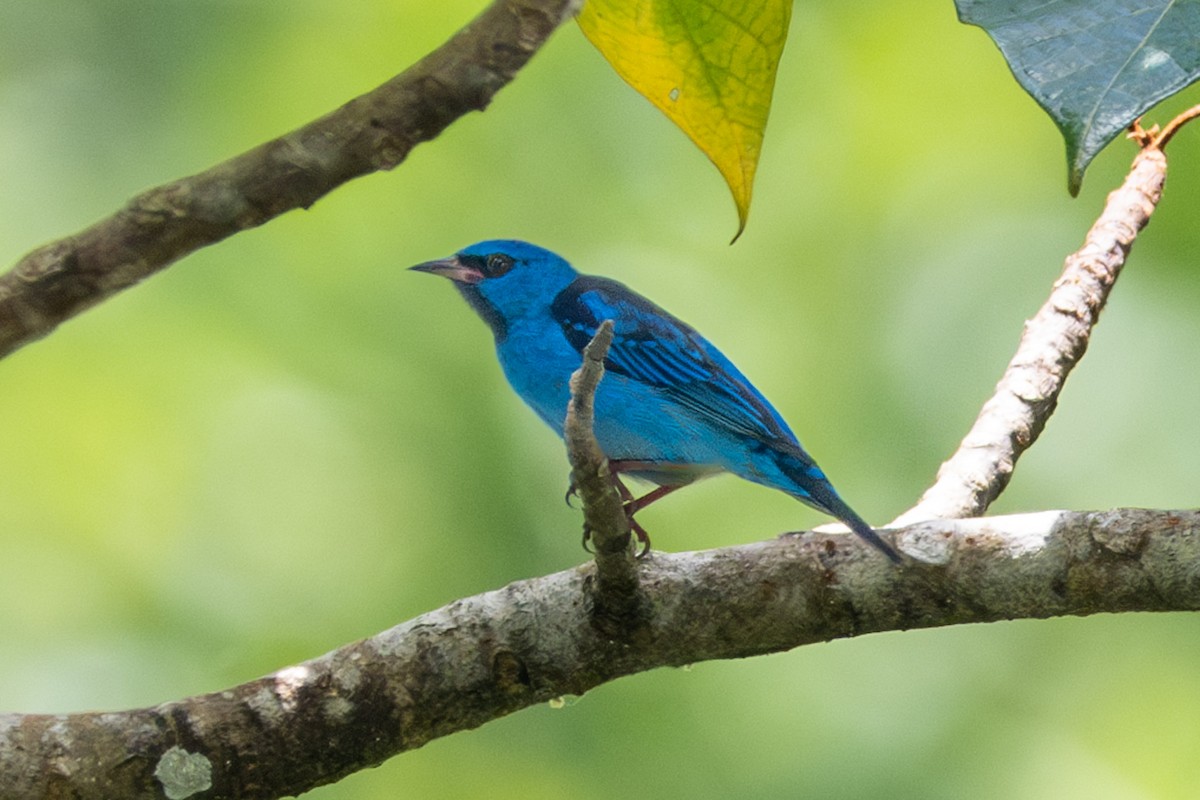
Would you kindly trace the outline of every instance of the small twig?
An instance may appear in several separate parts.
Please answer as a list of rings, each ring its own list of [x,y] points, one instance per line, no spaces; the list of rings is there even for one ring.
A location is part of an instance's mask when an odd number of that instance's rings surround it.
[[[584,350],[582,364],[570,378],[571,397],[564,427],[564,437],[572,470],[572,482],[582,503],[585,534],[589,536],[594,548],[596,568],[594,607],[597,620],[604,624],[629,631],[636,620],[638,604],[638,579],[636,561],[630,548],[631,536],[629,521],[609,468],[609,464],[594,435],[594,395],[604,374],[604,361],[613,338],[612,320],[605,320]]]
[[[979,516],[1006,487],[1019,456],[1035,442],[1053,411],[1068,374],[1084,355],[1093,328],[1139,231],[1146,225],[1163,192],[1167,162],[1161,148],[1165,136],[1159,133],[1137,156],[1122,186],[1109,194],[1104,210],[1086,236],[1083,247],[1068,257],[1047,301],[1032,319],[1028,321],[1015,354],[995,390],[956,452],[940,467],[936,481],[915,506],[888,526],[899,527],[923,520]]]
[[[1184,125],[1200,116],[1200,104],[1181,113],[1159,131],[1156,134],[1147,146],[1160,150],[1164,150],[1166,146],[1173,137]]]
[[[590,533],[599,561],[615,553],[630,556],[630,531],[620,495],[615,488],[606,458],[594,435],[594,396],[605,372],[604,361],[613,338],[613,323],[606,319],[584,350],[581,366],[571,375],[569,384],[571,396],[564,425],[564,437],[572,470],[572,482],[581,499],[586,528]],[[619,561],[632,563],[631,557]]]

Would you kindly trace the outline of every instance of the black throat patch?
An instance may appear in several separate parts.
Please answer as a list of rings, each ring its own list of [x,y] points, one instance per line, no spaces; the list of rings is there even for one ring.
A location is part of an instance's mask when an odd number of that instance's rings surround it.
[[[482,295],[477,286],[463,283],[455,283],[456,288],[474,310],[488,325],[492,331],[497,344],[503,342],[507,334],[507,326],[505,320],[494,306]]]

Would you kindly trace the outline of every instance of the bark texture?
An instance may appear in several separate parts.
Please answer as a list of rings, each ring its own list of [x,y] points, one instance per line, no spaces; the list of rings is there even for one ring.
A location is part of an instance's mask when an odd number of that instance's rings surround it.
[[[229,690],[122,713],[0,716],[0,798],[271,798],[303,792],[443,736],[564,695],[578,695],[606,681],[648,669],[781,651],[810,643],[877,632],[1011,619],[1133,611],[1195,610],[1200,607],[1200,513],[1128,509],[1088,513],[1053,512],[983,519],[921,523],[896,532],[897,542],[915,560],[896,568],[847,535],[791,535],[772,541],[703,552],[649,555],[636,565],[648,613],[636,635],[619,638],[595,626],[587,585],[596,578],[594,563],[460,600],[372,637]]]

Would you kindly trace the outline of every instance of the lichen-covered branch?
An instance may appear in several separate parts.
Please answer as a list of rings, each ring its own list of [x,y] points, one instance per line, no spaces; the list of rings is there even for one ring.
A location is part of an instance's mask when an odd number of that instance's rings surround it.
[[[630,549],[631,530],[607,460],[594,435],[594,394],[604,375],[604,361],[613,338],[613,323],[605,319],[590,343],[584,348],[581,365],[570,379],[571,396],[564,426],[564,438],[572,471],[571,483],[583,506],[585,538],[594,548],[596,571],[591,594],[595,623],[613,635],[631,635],[642,623],[642,607],[635,560]]]
[[[156,187],[132,199],[123,209],[79,232],[31,252],[0,278],[0,357],[52,331],[59,323],[165,267],[193,251],[297,208],[305,208],[349,179],[399,165],[415,145],[435,137],[452,122],[469,111],[484,109],[498,90],[506,85],[575,7],[575,0],[495,0],[482,14],[443,45],[397,77],[307,125],[194,176]]]
[[[595,392],[604,375],[604,361],[613,338],[613,323],[606,319],[599,327],[591,342],[584,348],[581,365],[572,375],[570,381],[570,399],[564,426],[564,439],[572,472],[572,486],[581,499],[585,520],[583,525],[596,549],[597,561],[603,563],[612,554],[629,554],[630,529],[604,455],[593,433]],[[632,564],[631,558],[619,558],[623,562]]]
[[[1139,231],[1146,225],[1161,196],[1166,176],[1166,157],[1162,150],[1152,145],[1139,152],[1122,186],[1109,194],[1104,210],[1088,233],[1082,248],[1067,258],[1062,273],[1041,309],[1027,322],[1015,355],[957,451],[940,467],[936,481],[913,507],[891,523],[894,527],[930,519],[971,517],[983,514],[1008,484],[1019,456],[1035,442],[1053,412],[1068,375],[1085,353],[1094,327]]]
[[[914,561],[881,573],[871,561],[855,557],[847,535],[814,534],[696,553],[653,553],[639,562],[640,588],[647,604],[646,635],[617,640],[594,625],[586,587],[596,574],[592,564],[463,599],[368,639],[235,688],[143,709],[113,713],[0,716],[0,797],[140,798],[271,798],[301,793],[438,738],[563,695],[577,695],[615,678],[659,667],[777,652],[814,642],[884,631],[1001,620],[1110,612],[1200,610],[1200,511],[1115,510],[1102,512],[1059,512],[918,524],[897,532],[897,539]]]

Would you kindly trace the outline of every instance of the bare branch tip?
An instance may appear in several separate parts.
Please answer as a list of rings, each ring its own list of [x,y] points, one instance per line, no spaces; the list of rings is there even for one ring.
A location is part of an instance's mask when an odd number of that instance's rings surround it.
[[[602,363],[612,342],[614,329],[612,320],[605,319],[599,326],[596,333],[584,350],[584,358],[589,361]]]
[[[1154,125],[1147,129],[1142,127],[1140,117],[1133,122],[1127,136],[1134,141],[1144,150],[1150,149],[1163,151],[1168,143],[1181,128],[1192,120],[1200,116],[1200,105],[1196,105],[1182,112],[1160,129],[1159,125]]]
[[[1130,126],[1126,135],[1128,139],[1134,141],[1139,147],[1144,149],[1153,146],[1155,138],[1159,132],[1158,126],[1154,125],[1147,129],[1142,126],[1142,117],[1137,117]]]

